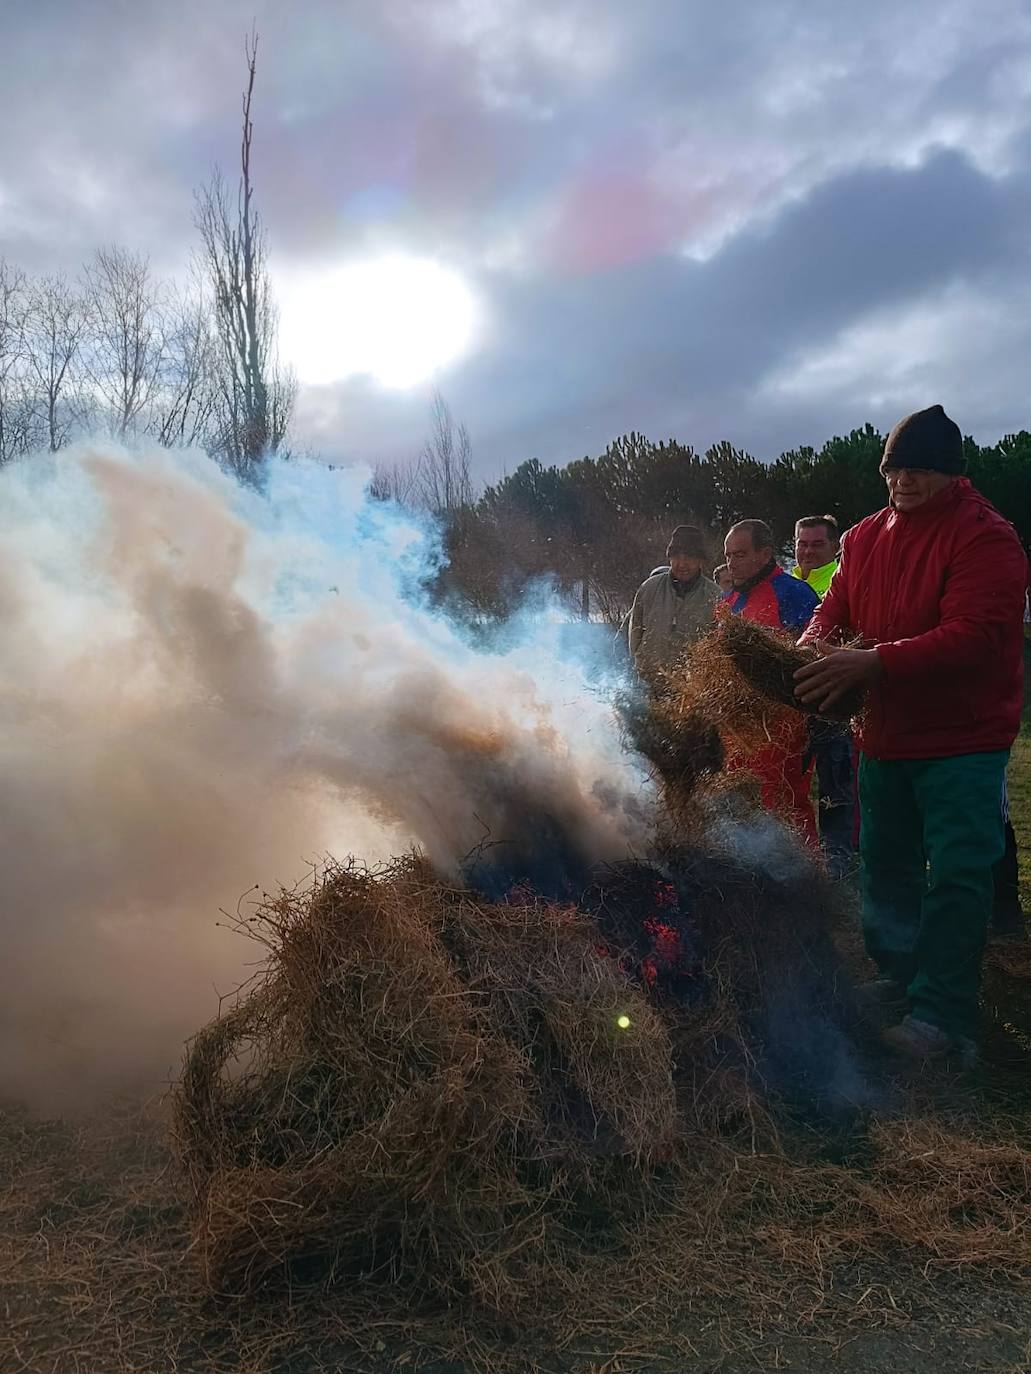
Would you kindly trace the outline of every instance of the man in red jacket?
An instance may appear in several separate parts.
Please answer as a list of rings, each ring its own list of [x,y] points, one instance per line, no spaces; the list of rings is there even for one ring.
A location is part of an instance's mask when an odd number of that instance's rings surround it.
[[[961,433],[939,405],[903,418],[887,438],[881,465],[889,506],[856,525],[844,538],[839,569],[802,639],[818,643],[822,657],[797,673],[797,694],[805,704],[827,708],[853,686],[870,693],[859,729],[863,922],[866,946],[882,977],[866,989],[871,1001],[905,1018],[884,1034],[893,1049],[923,1060],[952,1055],[967,1063],[974,1059],[981,958],[992,908],[992,868],[1003,853],[1002,793],[1009,750],[1018,731],[1022,699],[1022,606],[1028,568],[1016,532],[966,480]],[[864,647],[837,647],[858,634]]]

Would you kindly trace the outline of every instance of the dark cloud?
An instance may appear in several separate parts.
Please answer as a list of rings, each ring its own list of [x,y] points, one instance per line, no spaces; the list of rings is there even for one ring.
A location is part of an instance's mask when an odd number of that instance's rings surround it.
[[[863,7],[815,6],[805,0],[726,0],[718,6],[664,0],[384,0],[383,4],[241,0],[75,4],[73,0],[8,0],[0,65],[6,116],[0,124],[0,253],[32,269],[75,269],[98,243],[114,240],[147,250],[163,270],[179,270],[193,248],[192,193],[216,161],[234,165],[244,35],[255,19],[262,36],[256,138],[257,186],[278,267],[289,269],[390,250],[432,255],[467,275],[483,299],[488,324],[477,350],[438,380],[473,432],[483,473],[536,454],[557,461],[595,450],[630,426],[705,443],[724,434],[765,453],[873,418],[885,423],[910,388],[934,391],[989,435],[1019,422],[1025,387],[1009,358],[1022,345],[1031,279],[1021,233],[1027,201],[1031,117],[1024,96],[1031,43],[1031,13],[1021,0],[869,0]],[[301,439],[337,457],[401,458],[420,446],[427,388],[399,395],[355,378],[303,396]],[[913,358],[890,346],[904,336]]]
[[[1024,254],[1022,238],[1027,218],[1028,184],[1022,176],[993,181],[955,153],[941,153],[914,170],[859,170],[821,187],[762,228],[743,232],[704,265],[668,256],[603,274],[511,286],[497,307],[506,329],[497,349],[456,375],[455,402],[469,419],[494,465],[534,453],[549,459],[577,456],[631,426],[657,434],[676,433],[703,445],[724,435],[767,455],[800,440],[787,426],[803,416],[750,405],[767,376],[857,321],[886,307],[919,311],[960,281],[991,293]],[[833,429],[884,417],[868,411],[823,418]],[[476,404],[480,395],[492,398],[488,408]]]

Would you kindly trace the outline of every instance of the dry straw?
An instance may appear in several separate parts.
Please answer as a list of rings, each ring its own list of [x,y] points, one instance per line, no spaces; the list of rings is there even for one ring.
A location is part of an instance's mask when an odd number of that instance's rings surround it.
[[[353,1279],[376,1275],[405,1280],[449,1299],[472,1297],[492,1309],[508,1310],[533,1293],[542,1251],[610,1207],[627,1174],[642,1182],[673,1154],[676,1119],[670,1036],[657,1010],[599,946],[595,925],[570,908],[532,901],[487,906],[470,893],[439,884],[421,861],[407,858],[375,872],[354,866],[330,868],[307,890],[271,898],[246,924],[269,948],[268,972],[229,1013],[200,1034],[191,1047],[176,1102],[177,1147],[193,1188],[198,1249],[211,1287],[238,1291],[292,1277],[316,1263]]]
[[[666,712],[699,716],[748,749],[757,749],[777,739],[787,719],[803,709],[795,695],[795,672],[818,657],[813,646],[798,647],[786,635],[737,617],[728,617],[711,633],[698,641],[668,678],[667,694],[671,703]],[[853,693],[836,705],[829,719],[846,720],[861,714],[863,697]]]
[[[678,1148],[679,1166],[655,1177],[648,1208],[629,1205],[590,1249],[537,1250],[540,1283],[519,1324],[506,1326],[480,1304],[415,1304],[404,1287],[328,1283],[217,1300],[195,1280],[195,1258],[170,1185],[160,1120],[108,1116],[72,1130],[0,1113],[0,1282],[4,1287],[5,1320],[0,1326],[0,1368],[6,1371],[235,1374],[276,1374],[296,1366],[314,1374],[416,1368],[434,1360],[495,1374],[566,1368],[580,1374],[599,1369],[718,1368],[722,1362],[775,1368],[778,1349],[790,1350],[800,1366],[832,1367],[836,1348],[869,1332],[891,1332],[896,1354],[931,1328],[942,1341],[976,1321],[991,1368],[999,1368],[1031,1283],[1031,1237],[1026,1222],[1031,1195],[1031,1157],[1017,1142],[1018,1125],[992,1116],[985,1098],[968,1098],[967,1122],[955,1127],[922,1116],[874,1123],[861,1158],[848,1166],[819,1161],[795,1139],[791,1151],[756,1151],[712,1133],[685,1133]]]

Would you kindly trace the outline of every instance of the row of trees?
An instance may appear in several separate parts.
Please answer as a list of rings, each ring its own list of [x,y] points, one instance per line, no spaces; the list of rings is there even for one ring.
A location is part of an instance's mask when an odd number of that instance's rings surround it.
[[[59,449],[79,430],[106,430],[120,437],[145,435],[165,444],[186,443],[217,444],[219,387],[216,367],[217,353],[209,303],[202,290],[183,292],[154,278],[145,259],[118,248],[101,249],[75,281],[59,274],[30,279],[7,263],[0,262],[0,463],[40,448]]]
[[[0,464],[41,447],[56,451],[78,432],[107,431],[119,438],[148,437],[164,445],[201,445],[243,480],[258,482],[266,456],[283,447],[296,389],[291,374],[279,366],[275,348],[276,316],[269,286],[265,234],[254,205],[251,171],[252,105],[256,66],[256,37],[247,46],[248,82],[244,93],[239,185],[234,195],[218,170],[196,197],[195,220],[201,242],[190,284],[185,289],[155,276],[146,257],[115,247],[101,248],[75,279],[55,273],[33,278],[0,259]]]
[[[435,590],[439,596],[469,608],[475,618],[503,616],[514,607],[531,581],[545,576],[578,612],[618,624],[641,580],[662,558],[671,527],[693,522],[709,532],[713,562],[720,561],[723,534],[734,521],[756,515],[770,522],[785,553],[790,549],[795,518],[809,514],[834,514],[844,529],[884,504],[884,485],[877,469],[885,438],[869,424],[821,447],[792,449],[768,464],[724,441],[701,454],[675,439],[656,443],[635,432],[611,443],[603,455],[556,467],[529,460],[473,500],[467,485],[441,483],[440,472],[453,468],[459,451],[468,475],[468,435],[457,444],[449,410],[438,400],[434,437],[417,463],[380,482],[379,493],[429,508],[444,521],[450,561]],[[975,484],[1013,522],[1026,546],[1031,545],[1031,433],[1024,431],[983,447],[965,439],[969,474]]]

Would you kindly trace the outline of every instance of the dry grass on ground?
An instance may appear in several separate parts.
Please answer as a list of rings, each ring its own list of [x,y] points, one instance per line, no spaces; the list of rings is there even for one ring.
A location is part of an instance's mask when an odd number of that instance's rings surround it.
[[[205,1288],[168,1169],[163,1117],[147,1115],[50,1131],[6,1117],[3,1142],[5,1170],[17,1159],[17,1184],[4,1193],[1,1263],[6,1319],[0,1334],[0,1369],[37,1374],[164,1371],[305,1372],[413,1367],[433,1360],[477,1370],[592,1370],[624,1351],[623,1368],[708,1368],[761,1349],[763,1366],[777,1347],[830,1351],[866,1332],[895,1332],[900,1351],[913,1324],[984,1339],[1000,1360],[979,1368],[1017,1368],[1020,1322],[1026,1327],[1031,1305],[1018,1299],[1031,1273],[1026,1227],[1030,1158],[1009,1126],[972,1141],[964,1130],[930,1120],[885,1122],[872,1130],[865,1157],[850,1164],[792,1162],[780,1153],[753,1153],[739,1143],[686,1140],[683,1165],[648,1217],[635,1219],[632,1234],[617,1229],[572,1272],[552,1274],[551,1312],[535,1326],[488,1317],[479,1309],[423,1303],[387,1283],[216,1297]],[[985,1291],[1014,1295],[989,1317],[970,1296]]]

